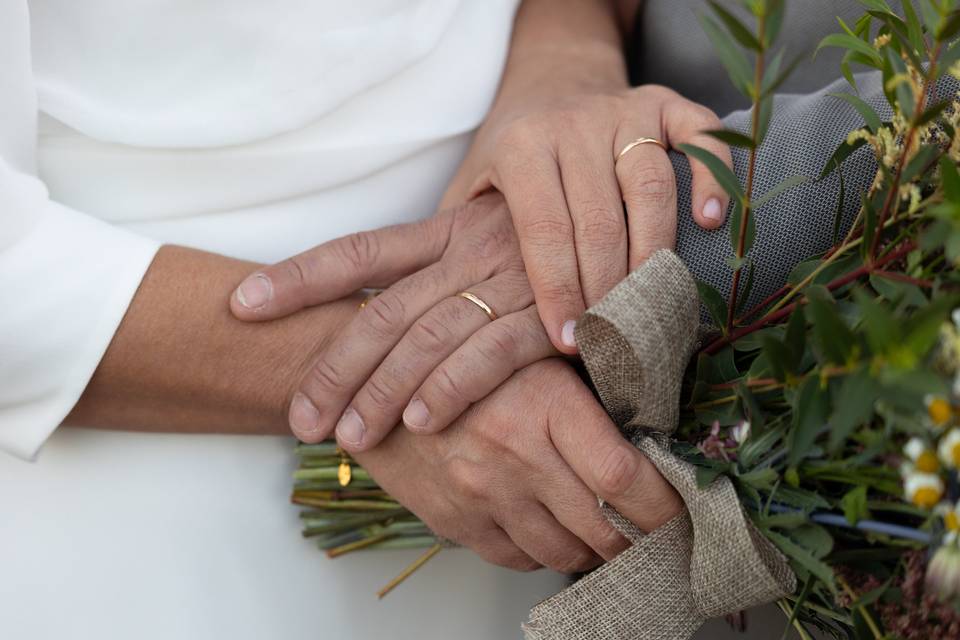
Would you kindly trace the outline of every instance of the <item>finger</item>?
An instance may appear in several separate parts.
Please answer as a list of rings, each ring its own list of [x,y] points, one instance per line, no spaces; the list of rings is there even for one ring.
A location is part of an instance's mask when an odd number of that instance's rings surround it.
[[[413,396],[403,413],[403,422],[412,432],[429,434],[440,431],[448,426],[474,403],[486,397],[517,371],[532,363],[558,354],[545,332],[536,308],[532,306],[504,317],[478,330],[456,351],[435,367]]]
[[[438,262],[401,280],[368,302],[343,329],[335,341],[320,352],[305,375],[291,405],[289,417],[292,432],[305,442],[317,442],[328,436],[339,422],[342,429],[341,445],[351,450],[362,444],[365,427],[357,412],[344,410],[348,402],[414,322],[437,302],[463,289],[468,274],[443,268],[442,263]]]
[[[723,128],[723,123],[714,112],[707,108],[682,98],[678,98],[664,109],[664,129],[670,145],[691,144],[703,148],[717,156],[728,168],[733,169],[733,164],[730,148],[726,144],[703,132]],[[692,182],[692,214],[698,225],[706,229],[715,229],[723,224],[730,198],[707,167],[697,159],[689,157]]]
[[[532,153],[504,152],[492,176],[492,183],[504,194],[514,220],[514,224],[521,246],[521,252],[540,315],[551,341],[561,353],[576,354],[574,331],[576,320],[584,313],[585,305],[580,285],[578,263],[574,241],[574,229],[564,196],[557,160],[551,150],[540,146]]]
[[[439,365],[477,332],[494,323],[483,309],[474,302],[458,294],[445,299],[428,311],[415,322],[355,395],[349,406],[363,421],[365,431],[359,451],[376,446],[400,421],[402,412],[416,390]],[[486,282],[470,287],[470,292],[490,307],[494,312],[507,314],[529,306],[532,301],[532,294],[522,268],[498,274]],[[473,360],[472,367],[483,368],[488,367],[487,361]]]
[[[447,213],[418,222],[356,233],[330,241],[276,264],[264,267],[247,277],[231,295],[230,309],[238,319],[249,321],[270,320],[288,315],[306,307],[341,298],[364,287],[383,287],[436,261],[443,254],[453,217]]]
[[[573,223],[581,286],[587,308],[596,303],[627,275],[628,255],[627,226],[612,155],[608,152],[613,140],[603,138],[591,141],[583,140],[561,149],[560,166],[564,190]]]
[[[519,547],[501,527],[496,526],[490,529],[485,529],[477,539],[464,541],[465,545],[486,561],[492,564],[519,571],[531,571],[539,569],[544,566],[532,558]]]
[[[583,409],[574,417],[570,412],[558,413],[549,423],[551,438],[560,454],[573,471],[589,488],[642,530],[649,532],[668,521],[682,510],[682,502],[674,489],[660,474],[649,460],[629,442],[625,440],[599,404],[584,390],[588,395],[576,403]]]
[[[557,521],[553,514],[538,502],[529,502],[518,506],[508,514],[503,514],[499,524],[515,544],[538,563],[562,573],[570,574],[588,570],[602,564],[602,559],[591,549]]]
[[[646,143],[635,146],[616,160],[616,174],[627,211],[629,247],[629,267],[632,271],[657,250],[674,246],[676,234],[676,188],[674,171],[666,152],[656,144]],[[638,137],[659,138],[659,123],[652,123],[641,119],[625,124],[621,129],[616,144],[617,153]]]
[[[556,468],[549,472],[549,480],[542,486],[538,486],[537,496],[558,522],[595,551],[603,559],[609,561],[629,546],[628,542],[603,516],[596,496],[570,468],[564,461],[560,460]],[[556,487],[563,487],[563,491],[557,491]]]

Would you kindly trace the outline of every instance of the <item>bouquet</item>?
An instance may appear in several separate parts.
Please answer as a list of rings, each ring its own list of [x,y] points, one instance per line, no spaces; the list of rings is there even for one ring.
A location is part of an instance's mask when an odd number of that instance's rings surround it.
[[[734,84],[753,104],[750,131],[719,130],[707,133],[748,153],[745,185],[716,157],[700,147],[684,146],[681,150],[704,163],[732,197],[729,297],[700,282],[699,295],[714,324],[687,373],[679,432],[671,452],[696,467],[697,481],[704,488],[723,475],[733,483],[742,508],[758,531],[784,554],[797,578],[797,591],[778,602],[787,624],[806,640],[814,629],[837,638],[960,638],[960,314],[960,134],[960,99],[939,94],[945,77],[960,79],[960,11],[955,0],[906,0],[900,16],[883,0],[863,0],[865,15],[819,45],[845,49],[841,72],[856,90],[853,64],[881,72],[888,109],[886,118],[854,93],[836,95],[859,112],[866,126],[849,133],[816,180],[838,171],[841,188],[831,249],[797,266],[781,289],[751,308],[746,306],[756,271],[749,254],[756,234],[754,210],[809,177],[791,177],[766,193],[755,195],[756,158],[770,122],[774,94],[801,58],[788,62],[772,49],[783,23],[784,0],[743,0],[756,24],[749,26],[715,2],[702,22]],[[332,556],[358,549],[428,546],[428,554],[401,575],[401,579],[441,548],[424,525],[385,493],[332,444],[300,445],[301,462],[292,501],[303,506],[304,535],[311,536]],[[851,225],[842,221],[843,160],[864,147],[875,156],[878,170]]]

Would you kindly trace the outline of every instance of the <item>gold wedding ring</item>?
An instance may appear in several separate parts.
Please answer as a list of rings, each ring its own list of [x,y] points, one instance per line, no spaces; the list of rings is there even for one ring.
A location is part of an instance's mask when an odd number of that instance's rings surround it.
[[[458,296],[468,300],[484,311],[491,321],[495,321],[498,317],[495,311],[484,301],[474,294],[468,291],[464,291],[457,294]]]
[[[358,311],[364,309],[371,300],[380,294],[383,290],[375,290],[370,292],[358,306]]]
[[[619,161],[628,152],[641,145],[648,144],[655,144],[665,151],[669,151],[666,144],[658,139],[646,137],[640,137],[627,144],[619,153],[616,157],[615,163]]]

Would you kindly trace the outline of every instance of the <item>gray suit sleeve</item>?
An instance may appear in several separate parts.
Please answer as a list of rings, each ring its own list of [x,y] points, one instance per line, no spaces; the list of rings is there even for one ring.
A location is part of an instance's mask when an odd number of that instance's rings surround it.
[[[795,265],[825,251],[832,245],[833,229],[841,182],[836,172],[821,180],[816,179],[838,145],[845,140],[849,132],[864,125],[862,117],[847,103],[828,94],[853,91],[842,78],[811,95],[777,95],[767,138],[758,153],[754,198],[762,195],[786,177],[796,175],[808,176],[812,179],[779,195],[755,212],[757,235],[751,256],[756,266],[754,285],[747,304],[756,304],[782,286]],[[690,170],[685,156],[671,151],[678,187],[678,217],[677,252],[696,278],[712,285],[728,298],[733,273],[725,261],[732,253],[729,237],[729,222],[719,231],[703,231],[690,217]],[[842,164],[845,187],[841,233],[846,231],[859,209],[861,193],[872,183],[877,167],[872,149],[864,145]],[[888,120],[892,114],[883,94],[880,72],[857,76],[860,96],[877,111],[882,120]],[[748,133],[750,125],[750,111],[738,111],[723,119],[726,127]],[[743,185],[747,164],[747,150],[735,149],[733,153],[735,172]],[[948,78],[938,88],[941,96],[957,90],[956,82]]]

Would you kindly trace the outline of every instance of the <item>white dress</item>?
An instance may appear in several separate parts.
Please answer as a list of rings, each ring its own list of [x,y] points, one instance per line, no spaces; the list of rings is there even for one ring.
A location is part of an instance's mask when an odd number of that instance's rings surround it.
[[[374,591],[416,556],[416,552],[367,552],[330,560],[299,536],[297,510],[288,504],[293,439],[280,437],[158,435],[56,428],[87,384],[159,243],[176,243],[254,260],[275,261],[343,233],[429,216],[495,95],[517,0],[0,0],[0,527],[0,637],[14,639],[121,639],[516,638],[527,608],[563,584],[555,573],[517,574],[486,565],[467,551],[444,552],[386,600],[377,602]]]

